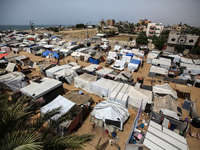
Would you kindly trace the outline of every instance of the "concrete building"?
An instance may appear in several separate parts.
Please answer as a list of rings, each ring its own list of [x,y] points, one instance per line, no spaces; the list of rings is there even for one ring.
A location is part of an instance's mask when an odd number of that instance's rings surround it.
[[[145,20],[140,20],[139,23],[140,25],[144,25],[145,23],[147,25],[152,22],[147,20],[149,19],[143,19]],[[144,24],[143,23],[144,21]]]
[[[112,26],[115,26],[115,20],[113,19],[109,19],[107,20],[106,21],[106,26],[110,26],[108,25]]]
[[[163,26],[162,23],[157,24],[159,23],[149,23],[147,27],[146,34],[148,36],[154,36],[152,35],[160,36],[160,35],[164,28],[164,24]]]
[[[190,49],[194,47],[197,42],[197,41],[199,37],[199,36],[191,34],[189,34],[181,33],[181,31],[175,30],[171,30],[169,34],[168,40],[167,43],[167,49],[171,50],[175,50],[174,49],[176,45],[181,45],[185,46],[186,49]]]
[[[184,24],[183,26],[181,22],[180,24],[174,25],[172,26],[172,30],[176,30],[181,31],[185,30],[187,28]]]
[[[103,31],[105,24],[104,19],[103,19],[99,22],[98,26],[99,26],[101,31]]]

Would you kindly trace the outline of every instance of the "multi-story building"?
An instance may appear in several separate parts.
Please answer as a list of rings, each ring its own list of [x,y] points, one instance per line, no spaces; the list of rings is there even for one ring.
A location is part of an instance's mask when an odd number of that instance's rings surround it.
[[[174,25],[172,26],[172,30],[176,30],[181,31],[186,29],[187,28],[184,24],[183,26],[181,22],[180,24]]]
[[[106,26],[110,26],[108,25],[112,26],[115,26],[115,20],[113,19],[109,19],[107,20],[106,21]]]
[[[149,23],[147,27],[146,34],[148,36],[154,36],[152,35],[160,36],[161,32],[163,31],[164,27],[162,24],[163,23]]]
[[[152,22],[147,20],[149,19],[143,19],[145,20],[140,20],[139,23],[141,25],[147,25]]]
[[[167,43],[167,49],[174,50],[174,47],[177,45],[181,45],[185,46],[186,49],[190,49],[194,47],[197,42],[197,41],[199,37],[199,36],[191,34],[187,34],[183,33],[180,31],[175,30],[171,30],[169,34],[168,40]]]

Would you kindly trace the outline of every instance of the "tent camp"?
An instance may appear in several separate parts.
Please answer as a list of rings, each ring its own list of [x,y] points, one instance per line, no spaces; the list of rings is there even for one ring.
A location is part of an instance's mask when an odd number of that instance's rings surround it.
[[[115,52],[109,51],[108,54],[108,58],[114,59],[114,61],[117,55],[117,53]]]
[[[36,57],[37,56],[41,56],[43,52],[47,51],[44,49],[40,49],[40,50],[35,52]]]
[[[99,66],[100,65],[92,64],[84,68],[83,69],[89,72],[94,72]]]
[[[132,59],[131,59],[128,65],[127,71],[128,70],[130,71],[133,72],[138,69],[140,64],[140,60]]]
[[[106,129],[110,132],[116,131],[114,132],[116,132],[119,130],[123,130],[123,123],[128,119],[129,115],[128,109],[126,108],[122,105],[116,102],[107,100],[109,101],[103,101],[99,103],[96,105],[91,113],[91,121],[95,123],[98,126],[106,130]]]
[[[55,73],[61,70],[63,70],[64,67],[62,66],[56,66],[54,67],[53,67],[49,69],[46,70],[45,73],[46,71],[46,76],[52,78],[53,78],[53,73]]]
[[[122,56],[121,60],[127,62],[125,63],[129,63],[132,57],[130,56]]]
[[[27,95],[33,98],[34,100],[42,97],[45,102],[47,103],[51,101],[55,98],[60,94],[60,95],[64,94],[64,90],[63,87],[62,82],[58,81],[57,80],[44,77],[44,78],[40,80],[40,83],[34,82],[33,82],[25,87],[20,89],[20,90],[22,93]]]
[[[188,58],[181,57],[181,61],[182,63],[193,64],[193,63],[192,59],[188,59]]]
[[[48,50],[44,52],[43,51],[42,56],[43,56],[47,58],[50,58],[53,54],[53,52],[49,50]]]
[[[91,83],[95,82],[97,80],[97,76],[89,75],[91,74],[85,74],[85,73],[81,75],[74,78],[74,86],[77,88],[81,88],[82,90],[86,90],[85,91],[90,93],[91,92],[90,88],[91,90],[90,86],[91,88]]]
[[[156,59],[160,53],[159,51],[154,51],[150,52],[147,56],[147,58],[146,63],[147,63],[151,64],[153,59]]]
[[[78,75],[75,70],[71,69],[63,69],[61,70],[60,70],[56,72],[53,73],[53,75],[54,79],[65,82],[71,85],[74,81],[74,79],[77,75],[78,77]]]
[[[116,75],[114,80],[117,81],[132,81],[132,74],[127,71],[121,71],[117,76]]]
[[[163,95],[163,96],[168,94],[172,96],[175,100],[179,97],[177,97],[177,92],[171,88],[169,84],[165,83],[167,84],[158,85],[157,83],[154,87],[153,85],[153,90],[154,96],[159,95]]]
[[[116,44],[113,50],[115,51],[119,51],[121,48],[121,46],[117,45]]]
[[[167,75],[168,75],[168,70],[167,69],[155,66],[152,65],[149,71],[149,76],[151,77],[155,77],[157,75],[164,75],[162,76]]]
[[[152,95],[152,91],[141,89],[136,87],[132,87],[132,85],[128,91],[127,89],[127,93],[129,97],[128,98],[128,107],[133,108],[131,107],[135,108],[139,108],[141,104],[141,101],[143,101],[142,105],[142,109],[144,110],[147,103],[151,104],[152,102],[153,97]]]
[[[5,85],[6,85],[13,91],[17,90],[26,86],[28,84],[26,83],[28,82],[24,81],[25,75],[23,73],[19,72],[13,72],[0,76],[0,85],[2,89],[6,89],[5,88],[7,89]]]
[[[56,120],[60,117],[68,112],[68,111],[76,104],[72,102],[66,98],[60,95],[59,94],[56,98],[46,105],[41,108],[40,107],[41,115],[42,115],[50,111],[52,111],[52,110],[60,107],[61,108],[60,110],[60,114],[56,114],[55,116],[51,117],[51,119]]]

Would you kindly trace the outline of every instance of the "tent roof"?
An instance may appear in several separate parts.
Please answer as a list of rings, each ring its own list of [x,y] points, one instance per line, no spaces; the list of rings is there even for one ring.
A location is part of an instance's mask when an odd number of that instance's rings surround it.
[[[21,89],[20,89],[22,93],[27,94],[29,96],[30,96],[35,99],[39,98],[52,90],[62,85],[62,82],[61,82],[57,80],[44,77],[44,78],[40,80],[43,82],[39,83],[33,82],[29,85]]]
[[[95,71],[97,67],[98,69],[99,65],[93,64],[92,64],[82,69],[90,72],[91,72]]]
[[[72,102],[66,98],[60,95],[58,96],[52,101],[51,102],[44,106],[40,109],[43,114],[54,109],[61,107],[60,112],[60,114],[58,114],[52,117],[53,120],[57,120],[60,116],[68,112],[69,112],[69,110],[76,104]]]
[[[168,70],[167,70],[164,68],[159,67],[155,66],[152,65],[149,71],[150,72],[161,74],[166,75],[168,74]]]
[[[0,54],[0,59],[7,55],[10,55],[7,53],[3,53],[5,54]]]
[[[7,68],[6,66],[6,71],[13,72],[16,67],[16,64],[14,63],[8,63]]]
[[[101,69],[96,71],[97,74],[100,75],[105,75],[110,73],[114,70],[112,69],[107,68],[103,68]]]
[[[132,59],[131,58],[130,63],[137,64],[139,65],[140,64],[140,60]]]

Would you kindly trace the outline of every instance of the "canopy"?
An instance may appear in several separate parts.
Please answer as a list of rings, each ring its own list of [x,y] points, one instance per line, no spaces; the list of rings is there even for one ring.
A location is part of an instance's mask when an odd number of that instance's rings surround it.
[[[7,55],[10,55],[7,53],[3,53],[5,54],[0,54],[0,59]]]
[[[130,53],[126,53],[126,56],[130,56],[131,58],[136,54]]]
[[[47,76],[48,77],[53,78],[53,73],[54,73],[63,69],[65,67],[63,66],[56,66],[54,67],[53,67],[49,69],[48,69],[45,71]]]
[[[58,53],[54,52],[53,53],[52,58],[56,58],[54,57],[58,58],[59,58],[59,57]]]
[[[113,69],[106,68],[102,68],[102,69],[96,71],[96,74],[102,76],[108,74],[109,74],[114,71],[113,70]]]
[[[52,101],[46,105],[41,108],[40,109],[41,113],[44,114],[50,111],[52,111],[52,110],[60,107],[61,108],[60,110],[60,114],[57,114],[52,117],[51,118],[51,119],[56,120],[63,115],[70,111],[70,109],[76,104],[72,102],[66,98],[60,95],[58,96]]]
[[[131,56],[122,56],[122,59],[121,60],[126,62],[129,63],[131,59]]]
[[[116,127],[116,126],[114,127],[121,129],[119,130],[123,130],[123,123],[128,119],[129,115],[128,109],[126,108],[122,105],[116,102],[112,101],[108,101],[110,100],[107,101],[103,101],[99,103],[96,105],[91,113],[91,115],[98,119],[103,120],[105,122],[107,121],[105,120],[120,121],[120,127]]]
[[[116,44],[113,50],[115,51],[119,51],[121,48],[121,46],[117,45]]]
[[[42,53],[43,56],[47,56],[51,53],[52,53],[54,52],[48,50]]]

